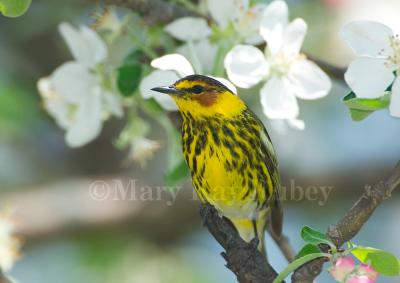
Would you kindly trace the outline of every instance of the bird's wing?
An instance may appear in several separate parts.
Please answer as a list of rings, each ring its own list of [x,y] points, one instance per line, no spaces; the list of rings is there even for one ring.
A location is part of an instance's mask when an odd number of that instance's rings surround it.
[[[271,159],[269,160],[265,160],[266,164],[270,164],[268,170],[270,174],[274,189],[273,191],[274,193],[271,204],[271,223],[272,229],[275,235],[279,237],[282,233],[283,217],[283,211],[280,198],[281,184],[278,163],[274,149],[270,138],[264,126],[263,127],[263,133],[261,134],[263,143],[266,148],[267,154],[265,155],[265,159]]]
[[[262,142],[261,145],[261,150],[264,154],[264,162],[266,165],[272,181],[274,194],[272,197],[270,205],[271,205],[271,223],[272,229],[275,235],[279,237],[282,233],[283,217],[283,211],[280,198],[281,184],[279,171],[278,164],[275,151],[268,133],[262,122],[260,120],[254,113],[251,113],[259,124],[261,129],[260,136]]]

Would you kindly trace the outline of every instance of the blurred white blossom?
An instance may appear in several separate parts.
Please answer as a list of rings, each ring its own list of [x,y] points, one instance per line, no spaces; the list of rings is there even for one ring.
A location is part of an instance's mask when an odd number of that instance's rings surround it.
[[[151,67],[158,69],[152,72],[147,76],[143,78],[139,86],[142,97],[146,99],[153,98],[167,111],[176,111],[177,107],[175,102],[170,96],[151,90],[153,88],[159,86],[170,85],[182,78],[189,75],[194,74],[194,70],[190,62],[183,56],[179,54],[168,54],[155,59],[151,63]],[[236,89],[232,83],[225,79],[220,77],[214,77],[221,82],[236,94]]]
[[[14,225],[10,217],[9,213],[4,212],[0,212],[0,267],[1,271],[6,272],[10,271],[19,256],[19,251],[21,244],[19,240],[13,236]]]
[[[244,88],[251,88],[262,81],[266,81],[260,92],[264,114],[271,119],[286,119],[293,120],[292,125],[300,129],[304,128],[304,123],[297,119],[299,112],[299,108],[296,97],[303,99],[316,99],[326,96],[331,88],[331,82],[328,76],[314,63],[308,60],[300,51],[307,29],[306,23],[299,18],[289,22],[288,7],[284,1],[275,0],[265,8],[259,27],[260,36],[268,43],[264,53],[254,46],[248,45],[237,45],[228,53],[225,59],[225,66],[229,79],[238,86]]]
[[[228,27],[231,23],[235,31],[235,36],[239,38],[240,42],[256,45],[261,44],[263,41],[262,37],[258,33],[261,17],[266,6],[265,4],[260,3],[250,6],[250,0],[208,0],[208,10],[214,20],[222,30]]]
[[[206,20],[202,18],[190,17],[182,17],[172,22],[165,27],[165,31],[175,38],[182,41],[188,41],[199,40],[204,39],[211,35],[211,29],[208,25]]]
[[[161,146],[158,141],[147,138],[147,136],[150,131],[150,126],[148,123],[135,113],[136,114],[131,113],[129,122],[120,134],[116,142],[116,146],[120,149],[124,149],[129,148],[129,153],[126,160],[128,164],[133,161],[139,163],[141,167],[145,167],[147,162],[153,155]]]
[[[389,108],[390,114],[396,117],[400,117],[400,80],[399,76],[400,64],[400,39],[398,35],[394,35],[391,29],[385,25],[377,22],[367,21],[355,21],[344,26],[341,32],[342,37],[356,53],[358,57],[350,63],[349,67],[345,75],[345,80],[357,97],[364,98],[378,98],[382,96],[391,84],[393,84],[391,90],[391,100]]]
[[[248,0],[207,0],[206,5],[211,16],[220,32],[226,37],[230,34],[233,36],[235,42],[244,42],[250,44],[261,44],[263,40],[258,32],[258,28],[262,13],[266,5],[262,4],[257,4],[251,7]],[[219,46],[222,43],[211,43],[210,38],[212,34],[213,30],[204,18],[196,17],[183,17],[172,22],[165,27],[165,31],[175,38],[185,43],[176,50],[176,51],[193,61],[196,73],[201,74],[212,73],[216,59]],[[226,38],[225,41],[230,41],[230,39]],[[225,33],[228,28],[229,32]]]
[[[100,133],[103,121],[109,118],[110,114],[121,118],[123,114],[120,97],[116,94],[104,88],[102,78],[101,65],[107,57],[107,49],[106,45],[97,33],[88,27],[82,26],[77,30],[67,23],[62,23],[59,27],[60,32],[67,44],[75,60],[65,63],[59,67],[47,78],[43,78],[38,81],[38,89],[44,101],[44,106],[50,115],[54,117],[58,125],[66,131],[66,143],[72,147],[78,147],[84,145],[97,137]]]
[[[123,25],[123,21],[118,17],[117,13],[114,8],[110,7],[106,7],[100,12],[95,14],[95,22],[93,26],[96,30],[103,31],[111,32],[115,34],[119,34]]]
[[[266,6],[263,4],[257,4],[251,7],[248,0],[208,0],[207,3],[208,11],[215,22],[222,31],[232,25],[235,31],[235,35],[239,40],[239,41],[251,44],[258,44],[262,43],[262,39],[258,33],[258,28],[262,13]],[[174,21],[166,26],[165,30],[174,37],[182,41],[193,41],[206,39],[208,37],[212,34],[212,30],[205,19],[193,17],[184,17]]]
[[[145,167],[145,166],[147,162],[160,147],[160,143],[157,141],[152,140],[144,137],[140,137],[133,139],[130,146],[130,151],[129,155],[132,159],[133,161],[137,162],[142,166],[140,167]]]

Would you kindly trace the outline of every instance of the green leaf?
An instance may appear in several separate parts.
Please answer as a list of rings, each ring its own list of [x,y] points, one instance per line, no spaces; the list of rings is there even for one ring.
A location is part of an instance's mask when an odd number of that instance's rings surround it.
[[[127,97],[132,95],[138,87],[141,79],[142,69],[140,64],[136,63],[132,63],[122,66],[118,69],[117,84],[119,90],[122,95]]]
[[[352,92],[350,93],[344,97],[342,101],[350,108],[361,110],[373,111],[386,108],[389,106],[390,100],[389,95],[390,97],[389,92],[385,92],[385,94],[381,97],[373,99],[359,98],[357,98],[355,94]]]
[[[145,56],[145,55],[141,50],[137,49],[135,49],[126,56],[124,60],[124,65],[135,64],[139,63]]]
[[[369,264],[379,273],[386,276],[395,276],[400,275],[400,263],[398,258],[392,254],[388,252],[374,248],[368,247],[357,246],[356,248],[352,250],[352,254],[363,263]]]
[[[31,0],[0,0],[0,11],[4,16],[9,17],[18,17],[24,14],[28,9],[31,3]]]
[[[384,109],[388,107],[390,102],[390,92],[386,91],[383,96],[378,98],[372,99],[361,98],[357,98],[355,94],[352,92],[345,96],[341,101],[349,108],[351,116],[354,121],[359,121],[363,120],[375,111],[378,110]]]
[[[373,111],[362,110],[352,109],[348,109],[350,110],[350,114],[353,121],[357,121],[355,122],[361,121],[368,117],[369,115],[373,113]]]
[[[165,111],[157,102],[157,101],[152,98],[150,99],[142,100],[141,105],[148,113],[151,113],[151,116],[160,115],[162,119],[165,119]]]
[[[307,226],[304,226],[301,231],[301,236],[305,242],[316,245],[322,244],[326,244],[330,246],[331,248],[335,248],[335,246],[331,241],[325,234]]]
[[[189,176],[189,171],[185,160],[182,159],[177,165],[168,172],[166,173],[165,178],[165,179],[167,186],[175,186],[180,183]]]
[[[302,247],[302,248],[296,256],[295,259],[297,259],[305,256],[309,254],[318,253],[320,253],[321,252],[317,245],[311,244],[307,244]]]
[[[308,262],[318,258],[325,257],[329,258],[332,256],[329,254],[324,253],[318,252],[320,253],[314,253],[308,254],[300,258],[296,259],[292,262],[274,279],[273,283],[279,283],[283,281],[288,275],[297,269],[301,266]]]
[[[26,90],[19,85],[12,85],[6,84],[2,81],[0,81],[0,136],[9,137],[11,138],[29,136],[33,129],[37,128],[36,124],[40,122],[41,114],[34,96],[32,96],[30,90]]]

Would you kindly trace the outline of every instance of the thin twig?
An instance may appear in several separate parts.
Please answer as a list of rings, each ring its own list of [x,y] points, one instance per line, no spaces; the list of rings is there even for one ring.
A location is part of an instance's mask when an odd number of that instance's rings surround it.
[[[314,62],[326,73],[332,78],[333,78],[339,81],[343,81],[344,83],[344,75],[346,71],[346,68],[336,66],[331,64],[312,55],[308,54],[306,54],[307,58]]]
[[[286,235],[283,234],[279,237],[276,236],[274,232],[269,229],[269,233],[285,257],[288,262],[292,262],[295,258],[296,253],[295,252],[294,248],[291,245],[289,239]]]
[[[390,177],[384,182],[380,182],[372,187],[366,187],[365,191],[353,206],[336,224],[329,227],[326,235],[339,247],[354,237],[368,220],[376,209],[382,202],[390,197],[392,193],[400,184],[400,161],[399,161]],[[292,277],[292,282],[297,283],[312,283],[322,270],[324,260],[316,260],[304,265],[295,272]]]

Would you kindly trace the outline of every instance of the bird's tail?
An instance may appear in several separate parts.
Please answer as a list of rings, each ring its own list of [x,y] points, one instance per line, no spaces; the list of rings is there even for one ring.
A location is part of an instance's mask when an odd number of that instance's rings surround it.
[[[269,210],[265,210],[260,212],[256,220],[248,219],[230,219],[233,224],[237,230],[240,236],[247,242],[249,242],[257,236],[259,241],[258,250],[266,256],[265,241],[264,235],[267,223],[267,220],[269,216]]]

